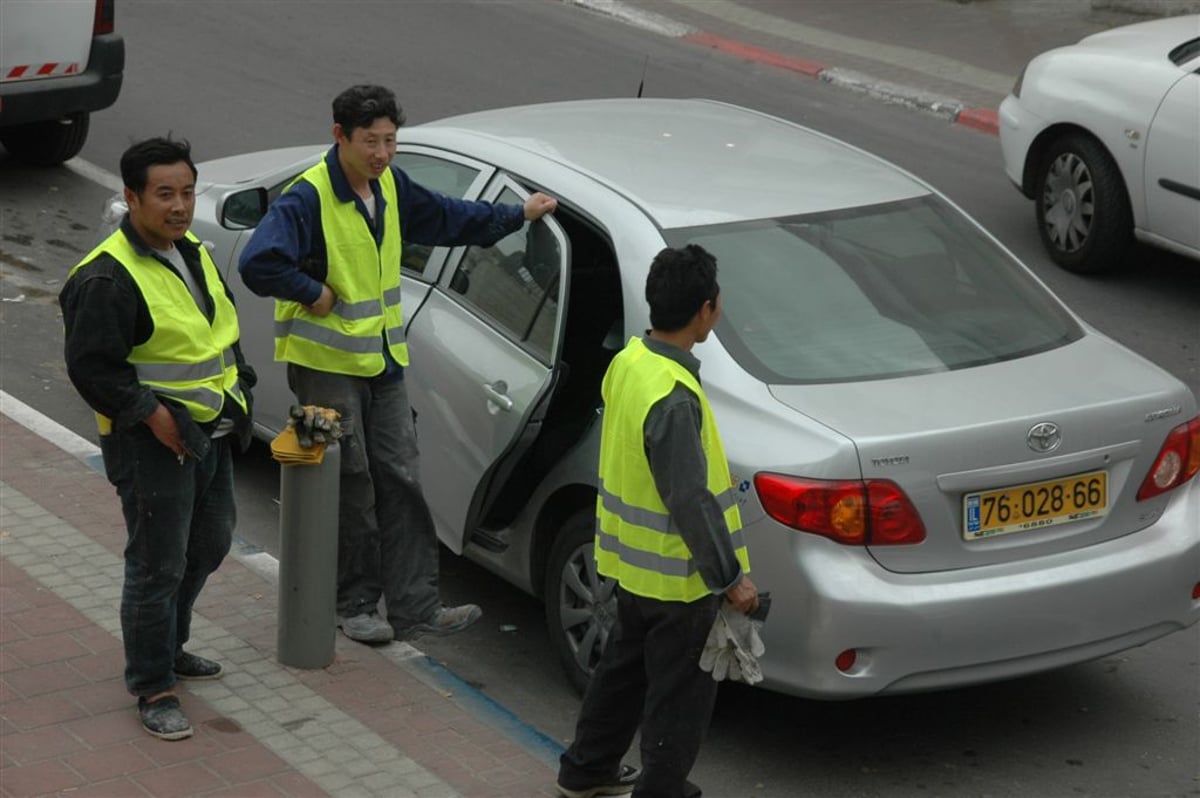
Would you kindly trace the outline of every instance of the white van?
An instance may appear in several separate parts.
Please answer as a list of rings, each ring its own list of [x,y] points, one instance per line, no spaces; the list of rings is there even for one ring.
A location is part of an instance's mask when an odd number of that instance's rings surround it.
[[[3,0],[0,4],[0,142],[11,155],[36,165],[56,165],[76,155],[82,149],[88,132],[90,112],[106,108],[116,101],[122,82],[124,62],[124,39],[114,32],[114,0]]]

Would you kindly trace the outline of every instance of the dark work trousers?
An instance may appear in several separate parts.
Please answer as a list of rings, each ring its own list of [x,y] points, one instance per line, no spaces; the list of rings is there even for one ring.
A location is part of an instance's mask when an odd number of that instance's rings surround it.
[[[101,450],[108,479],[117,489],[129,534],[124,553],[125,571],[120,613],[126,663],[125,680],[128,691],[135,696],[151,696],[170,689],[175,685],[174,660],[189,639],[193,605],[209,575],[217,569],[229,551],[236,520],[229,435],[215,440],[201,460],[188,456],[181,465],[174,453],[155,438],[147,425],[142,424],[101,437]]]
[[[332,408],[340,414],[342,431],[339,509],[337,613],[347,617],[376,610],[381,594],[385,601],[388,619],[398,634],[414,624],[429,619],[440,606],[438,582],[438,542],[432,517],[421,490],[415,428],[404,379],[352,377],[288,364],[288,384],[300,403]]]
[[[699,659],[719,608],[720,596],[707,596],[690,603],[661,601],[638,596],[617,588],[617,619],[598,667],[586,691],[577,724],[574,742],[560,759],[559,784],[577,790],[612,782],[640,724],[642,773],[633,793],[637,798],[684,798],[688,774],[693,766],[709,724],[718,688],[711,674],[699,669]]]

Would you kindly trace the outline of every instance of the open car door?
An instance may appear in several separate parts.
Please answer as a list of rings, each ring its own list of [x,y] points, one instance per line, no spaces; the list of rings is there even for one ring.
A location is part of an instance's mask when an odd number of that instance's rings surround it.
[[[438,282],[406,328],[412,368],[406,372],[410,401],[416,413],[422,485],[443,542],[458,554],[486,517],[490,503],[538,436],[558,375],[557,367],[565,321],[569,255],[568,238],[549,215],[490,246],[455,249]],[[488,187],[483,199],[505,204],[523,204],[530,194],[509,177],[500,176]]]

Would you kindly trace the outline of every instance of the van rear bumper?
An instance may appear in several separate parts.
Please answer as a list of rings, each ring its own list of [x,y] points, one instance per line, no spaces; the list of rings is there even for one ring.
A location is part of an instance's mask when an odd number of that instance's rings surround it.
[[[105,34],[92,38],[87,70],[71,76],[0,82],[0,126],[10,126],[59,119],[74,113],[95,111],[111,106],[117,99],[122,84],[125,53],[123,37],[118,34]]]

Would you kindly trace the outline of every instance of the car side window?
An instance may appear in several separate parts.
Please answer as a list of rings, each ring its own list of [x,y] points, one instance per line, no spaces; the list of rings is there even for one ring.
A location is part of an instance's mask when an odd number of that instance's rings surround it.
[[[451,198],[463,199],[479,174],[479,170],[465,164],[422,153],[401,151],[396,154],[393,164],[405,172],[413,182]],[[405,241],[403,245],[401,267],[406,276],[423,279],[423,274],[433,248]]]
[[[520,230],[503,238],[491,247],[472,246],[466,251],[449,283],[450,289],[533,353],[548,363],[551,359],[559,313],[561,273],[564,256],[558,237],[544,221],[526,222]],[[501,204],[522,204],[524,199],[511,189],[504,189],[494,201]]]

